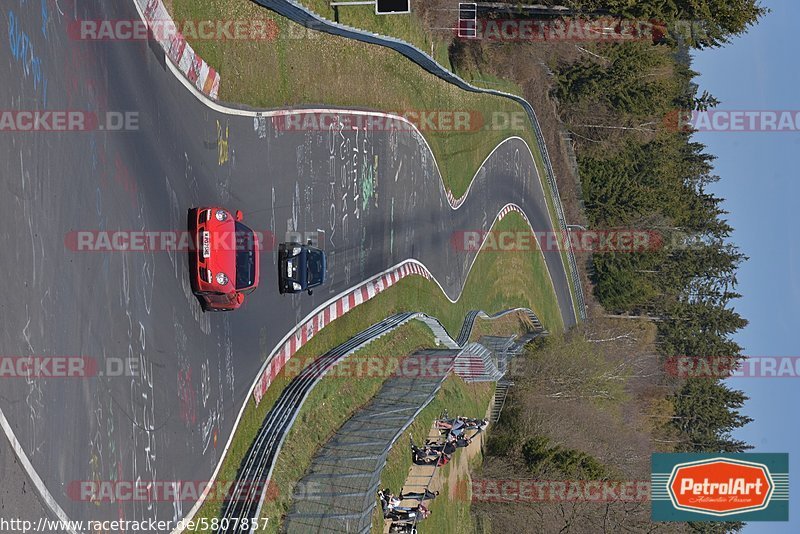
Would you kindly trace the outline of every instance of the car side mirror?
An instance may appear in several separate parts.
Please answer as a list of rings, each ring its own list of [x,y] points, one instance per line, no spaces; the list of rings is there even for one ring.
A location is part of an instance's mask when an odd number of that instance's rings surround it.
[[[237,221],[241,221],[243,218],[243,214],[241,210],[236,210],[235,215],[235,220]]]
[[[313,291],[309,289],[308,291],[308,295],[312,295],[313,293]]]
[[[236,295],[236,302],[240,305],[244,302],[245,298],[244,294],[240,292],[237,292]]]

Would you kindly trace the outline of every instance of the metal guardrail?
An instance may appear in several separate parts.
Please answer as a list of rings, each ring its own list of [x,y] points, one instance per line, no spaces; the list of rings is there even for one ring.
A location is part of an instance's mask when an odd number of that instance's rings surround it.
[[[467,344],[457,356],[454,363],[454,372],[462,378],[466,383],[481,382],[496,382],[502,378],[505,372],[499,368],[495,353],[478,342]]]
[[[266,417],[237,474],[237,479],[222,510],[219,532],[241,534],[239,527],[246,518],[253,524],[254,519],[259,517],[274,465],[283,443],[303,404],[311,391],[327,372],[343,359],[377,339],[413,319],[418,319],[437,330],[433,332],[450,348],[462,347],[465,343],[458,343],[450,337],[437,319],[417,311],[393,315],[359,333],[349,340],[326,353],[302,371],[287,385]],[[472,311],[467,314],[458,337],[468,340],[477,317],[498,318],[514,312],[525,313],[536,329],[542,326],[535,314],[527,308],[516,308],[503,311],[490,316],[481,311]]]
[[[458,346],[463,347],[468,341],[473,329],[476,318],[488,319],[497,319],[512,313],[524,313],[535,329],[547,333],[540,321],[533,311],[527,308],[513,308],[496,313],[490,316],[481,310],[473,310],[467,313],[461,329],[456,339]]]
[[[263,500],[277,455],[306,398],[312,389],[331,368],[342,359],[364,346],[415,317],[415,312],[394,315],[364,330],[346,342],[323,355],[294,378],[282,393],[265,419],[237,475],[237,479],[229,498],[226,502],[220,519],[228,518],[228,521],[221,521],[220,532],[240,534],[239,526],[244,518],[253,520],[259,516]]]
[[[308,470],[298,484],[301,491],[295,494],[283,525],[287,534],[305,534],[309,532],[326,532],[369,533],[373,511],[377,505],[375,496],[390,451],[403,434],[419,415],[434,399],[449,373],[420,374],[416,376],[397,375],[389,377],[370,401],[351,416],[317,452]],[[452,364],[455,350],[447,351],[446,357],[438,350],[422,350],[407,358],[415,368],[423,368],[431,355],[441,365]]]
[[[521,105],[526,112],[531,122],[538,147],[542,156],[553,203],[561,230],[566,237],[568,229],[552,165],[542,131],[535,111],[529,102],[520,96],[502,91],[474,86],[438,63],[433,57],[409,43],[393,37],[373,33],[331,21],[317,14],[293,0],[252,0],[256,3],[308,28],[339,36],[389,48],[403,55],[428,72],[466,91],[494,95],[510,99]],[[578,312],[581,320],[586,320],[586,309],[582,287],[574,254],[568,239],[568,264],[577,302]]]

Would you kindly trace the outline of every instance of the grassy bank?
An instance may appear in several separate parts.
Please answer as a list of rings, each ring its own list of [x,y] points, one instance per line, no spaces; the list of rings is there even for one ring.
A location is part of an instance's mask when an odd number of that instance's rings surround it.
[[[433,500],[430,505],[431,516],[418,525],[418,533],[423,534],[437,534],[445,532],[449,534],[470,534],[474,532],[473,522],[470,512],[470,503],[466,496],[458,495],[454,499],[450,497],[451,489],[448,482],[444,482],[438,498]],[[457,493],[460,488],[456,488]]]
[[[473,309],[484,309],[488,314],[514,307],[531,307],[549,331],[562,331],[563,325],[556,298],[541,252],[492,252],[479,254],[467,279],[464,291],[456,303],[450,303],[437,288],[432,295],[431,283],[416,277],[408,279],[408,284],[403,291],[393,295],[395,309],[422,311],[438,318],[453,337],[457,334],[466,313]],[[493,227],[499,232],[507,231],[512,232],[523,231],[528,228],[524,220],[516,213],[511,213]]]
[[[420,5],[412,4],[412,13],[395,15],[376,15],[374,6],[355,6],[339,7],[338,12],[338,22],[350,26],[379,34],[401,39],[414,45],[434,57],[441,64],[450,67],[448,49],[453,35],[452,31],[440,30],[435,33],[429,31],[426,23],[419,16]],[[334,20],[336,15],[328,0],[304,0],[302,3],[313,11],[330,20]]]
[[[356,379],[333,375],[322,379],[309,395],[299,413],[296,423],[289,432],[281,452],[276,461],[271,483],[278,489],[273,499],[266,500],[262,509],[262,518],[268,518],[269,531],[279,531],[282,516],[288,512],[294,487],[310,466],[314,455],[355,412],[369,402],[385,381],[385,377],[360,377]],[[412,353],[419,348],[435,346],[434,339],[429,329],[422,323],[414,321],[375,341],[349,358],[371,358],[393,356],[398,358]]]

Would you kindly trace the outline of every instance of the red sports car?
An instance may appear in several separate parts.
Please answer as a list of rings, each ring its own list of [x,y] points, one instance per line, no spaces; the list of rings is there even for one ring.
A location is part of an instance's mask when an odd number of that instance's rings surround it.
[[[190,253],[191,281],[193,292],[201,301],[204,311],[229,311],[239,308],[244,301],[245,295],[255,290],[259,281],[259,243],[253,231],[242,223],[242,213],[238,210],[233,214],[223,208],[215,207],[200,207],[189,210],[189,229],[196,245]]]

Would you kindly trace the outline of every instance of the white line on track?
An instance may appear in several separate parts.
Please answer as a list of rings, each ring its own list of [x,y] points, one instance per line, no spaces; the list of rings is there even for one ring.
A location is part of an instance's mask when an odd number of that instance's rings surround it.
[[[1,409],[0,412],[0,424],[20,462],[22,466],[31,478],[32,482],[39,492],[42,498],[48,506],[62,523],[65,528],[70,520],[67,515],[54,498],[45,485],[43,481],[33,467],[21,444],[17,439],[10,425]],[[77,530],[67,529],[70,534],[78,534]]]

